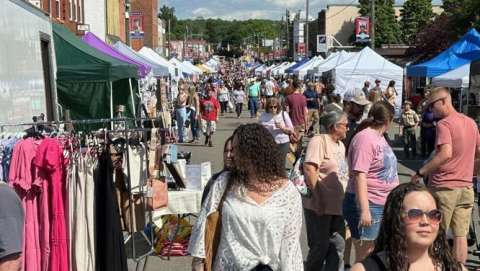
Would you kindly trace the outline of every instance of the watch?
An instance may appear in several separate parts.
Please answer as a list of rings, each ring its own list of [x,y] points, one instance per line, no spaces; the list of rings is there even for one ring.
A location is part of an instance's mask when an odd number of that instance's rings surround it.
[[[420,170],[419,168],[416,172],[416,175],[423,178],[425,176],[420,173]]]

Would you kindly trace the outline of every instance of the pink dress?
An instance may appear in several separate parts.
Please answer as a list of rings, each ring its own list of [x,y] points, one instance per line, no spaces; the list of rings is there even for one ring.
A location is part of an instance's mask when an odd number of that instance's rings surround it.
[[[9,183],[16,191],[22,201],[25,214],[23,249],[23,257],[22,270],[27,271],[40,271],[42,266],[42,256],[47,255],[48,251],[48,242],[42,242],[40,236],[44,236],[41,232],[46,228],[40,225],[40,220],[48,224],[49,220],[39,219],[44,215],[46,211],[48,216],[48,205],[45,211],[42,206],[44,202],[40,200],[44,186],[40,179],[37,178],[37,172],[32,162],[36,154],[38,144],[32,137],[18,142],[13,151],[10,167],[9,176]],[[40,204],[42,208],[38,208]]]
[[[38,148],[34,163],[38,169],[39,173],[46,181],[50,183],[50,201],[51,205],[50,214],[50,226],[51,250],[49,266],[49,271],[68,271],[69,269],[67,238],[66,218],[64,209],[65,187],[65,167],[62,147],[57,139],[45,138]]]

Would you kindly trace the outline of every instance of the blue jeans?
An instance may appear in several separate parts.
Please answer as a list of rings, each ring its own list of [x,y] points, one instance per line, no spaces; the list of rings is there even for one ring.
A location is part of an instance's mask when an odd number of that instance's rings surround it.
[[[184,126],[187,116],[186,109],[185,107],[181,107],[176,109],[176,119],[178,131],[178,141],[179,143],[183,143],[184,139]]]
[[[256,116],[258,109],[258,97],[249,97],[249,105],[250,113],[251,117],[256,117]]]
[[[378,235],[381,223],[383,216],[383,212],[384,206],[376,204],[369,202],[369,208],[372,218],[372,225],[368,227],[364,227],[359,225],[360,221],[360,211],[357,205],[356,199],[356,195],[351,193],[346,193],[343,204],[343,211],[344,217],[349,227],[352,237],[358,240],[363,240],[368,241],[375,240]]]
[[[192,135],[193,139],[198,139],[200,136],[198,130],[199,129],[198,125],[197,112],[194,110],[190,108],[188,109],[190,112],[190,122]]]

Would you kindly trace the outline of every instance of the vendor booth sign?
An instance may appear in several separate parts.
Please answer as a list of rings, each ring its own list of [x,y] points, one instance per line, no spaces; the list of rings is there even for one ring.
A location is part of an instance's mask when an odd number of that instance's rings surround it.
[[[366,43],[370,42],[370,18],[368,17],[358,17],[356,18],[355,19],[355,30],[356,42],[359,43]]]

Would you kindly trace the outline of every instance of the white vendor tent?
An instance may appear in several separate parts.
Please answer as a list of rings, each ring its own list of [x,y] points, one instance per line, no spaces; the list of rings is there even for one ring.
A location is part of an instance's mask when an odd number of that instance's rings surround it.
[[[180,71],[174,65],[164,58],[162,57],[153,50],[147,47],[143,47],[138,53],[144,57],[160,65],[165,66],[168,68],[169,72],[172,77],[182,77],[182,75]]]
[[[356,55],[356,53],[346,52],[342,50],[342,51],[335,55],[322,62],[320,62],[317,66],[313,67],[314,73],[314,74],[318,75],[322,75],[323,72],[325,72],[329,71],[333,69],[339,65],[349,60],[354,56]]]
[[[177,59],[175,58],[173,58],[168,61],[173,64],[183,73],[187,75],[190,75],[199,74],[199,73],[195,71],[190,67],[186,65]]]
[[[397,93],[395,108],[398,110],[401,106],[403,85],[403,77],[404,73],[403,68],[389,61],[378,54],[368,47],[367,46],[347,61],[335,67],[334,71],[335,85],[335,92],[342,95],[348,90],[355,89],[361,89],[366,81],[374,82],[377,79],[381,80],[381,87],[384,91],[387,88],[389,81],[394,80]]]
[[[304,78],[307,74],[308,70],[312,68],[312,67],[316,67],[319,64],[325,60],[320,56],[316,56],[303,65],[294,69],[294,74],[298,76],[299,79],[304,79]]]
[[[455,69],[435,77],[432,80],[432,84],[436,86],[440,86],[452,88],[469,88],[470,70],[470,63],[469,63]]]
[[[194,65],[190,62],[185,60],[186,61],[181,62],[186,66],[188,67],[193,71],[194,71],[198,74],[202,74],[203,72],[203,71]]]
[[[286,63],[284,66],[283,64],[279,67],[277,67],[275,71],[272,73],[275,75],[283,75],[285,74],[285,70],[286,70],[290,67],[296,64],[298,62],[286,62]]]
[[[123,43],[119,41],[112,45],[114,49],[125,55],[138,62],[147,64],[152,67],[152,72],[155,77],[167,76],[169,75],[169,71],[167,66],[166,65],[162,65],[151,60],[141,55],[128,46]]]
[[[275,75],[277,70],[281,68],[284,65],[286,65],[290,62],[285,62],[278,64],[270,70],[271,75]]]

